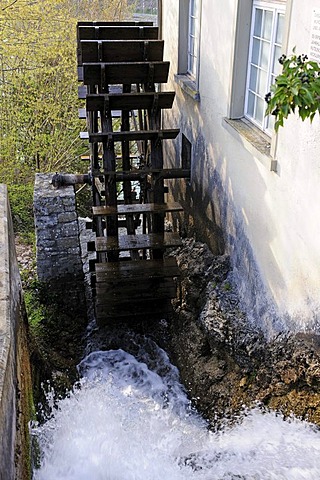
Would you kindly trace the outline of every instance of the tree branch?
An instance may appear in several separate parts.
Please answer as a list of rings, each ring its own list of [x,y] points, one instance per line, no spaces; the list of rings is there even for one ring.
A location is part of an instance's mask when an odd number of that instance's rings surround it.
[[[2,11],[3,11],[11,7],[16,3],[17,3],[18,0],[14,0],[12,3],[3,8],[2,7]]]

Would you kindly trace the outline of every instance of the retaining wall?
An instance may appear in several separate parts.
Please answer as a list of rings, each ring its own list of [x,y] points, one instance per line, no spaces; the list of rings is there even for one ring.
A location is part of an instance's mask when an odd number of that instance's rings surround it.
[[[26,433],[25,426],[28,420],[28,412],[22,412],[21,399],[29,397],[27,390],[31,388],[29,364],[26,341],[26,319],[20,275],[18,267],[14,242],[14,238],[11,215],[6,185],[0,184],[0,480],[16,480],[27,479],[29,474],[29,453],[26,449],[28,442],[28,438],[22,438]]]

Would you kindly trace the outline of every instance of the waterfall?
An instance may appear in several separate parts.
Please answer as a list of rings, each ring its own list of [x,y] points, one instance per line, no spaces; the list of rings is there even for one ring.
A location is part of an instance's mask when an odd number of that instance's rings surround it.
[[[170,363],[166,353],[149,340],[147,348],[137,345],[135,356],[121,349],[91,352],[79,365],[80,380],[67,397],[59,400],[53,414],[43,425],[32,425],[32,435],[36,437],[40,450],[40,467],[34,471],[33,480],[228,480],[236,479],[257,480],[315,480],[320,478],[320,433],[313,425],[291,418],[284,420],[282,416],[255,408],[245,413],[233,427],[227,426],[217,432],[210,431],[206,422],[192,407],[180,382],[178,370]]]

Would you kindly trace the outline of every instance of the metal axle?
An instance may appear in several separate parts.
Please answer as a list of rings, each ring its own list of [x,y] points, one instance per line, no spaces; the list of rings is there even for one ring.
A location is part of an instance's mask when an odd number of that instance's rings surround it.
[[[55,188],[59,188],[63,186],[81,184],[92,184],[92,179],[90,174],[60,174],[56,173],[52,178],[52,184]]]

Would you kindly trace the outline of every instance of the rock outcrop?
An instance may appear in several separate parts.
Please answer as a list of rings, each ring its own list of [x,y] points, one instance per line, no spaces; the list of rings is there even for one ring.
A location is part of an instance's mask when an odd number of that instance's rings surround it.
[[[295,415],[320,425],[320,337],[314,334],[292,333],[283,333],[268,341],[257,327],[249,324],[245,316],[240,309],[237,296],[228,280],[229,261],[227,256],[213,256],[208,247],[191,239],[185,239],[183,247],[174,252],[181,270],[180,292],[174,304],[174,317],[170,325],[170,350],[174,361],[180,370],[182,380],[195,404],[213,426],[218,426],[221,418],[234,418],[244,407],[250,407],[258,403],[279,411],[286,415]]]

